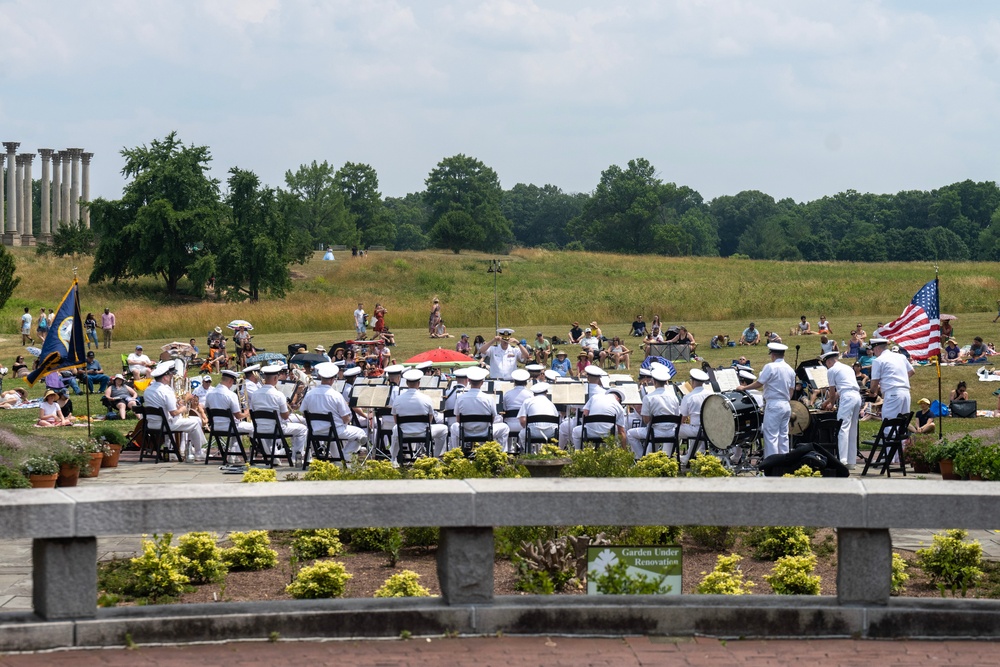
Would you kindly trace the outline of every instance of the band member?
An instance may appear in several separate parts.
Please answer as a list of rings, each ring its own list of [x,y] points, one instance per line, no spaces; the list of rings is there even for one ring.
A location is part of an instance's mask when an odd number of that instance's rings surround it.
[[[302,401],[301,411],[332,416],[337,433],[343,444],[343,455],[346,460],[350,460],[355,452],[368,442],[366,431],[350,424],[352,412],[342,395],[332,387],[338,373],[336,365],[331,362],[324,362],[316,365],[316,371],[320,379],[320,384],[309,391]],[[328,429],[321,423],[317,425],[318,430],[313,432],[321,435],[328,435]]]
[[[152,371],[152,376],[154,380],[144,393],[144,406],[162,409],[167,418],[171,430],[186,435],[190,443],[187,454],[187,459],[200,458],[205,454],[203,448],[206,441],[200,418],[183,416],[187,408],[177,406],[176,396],[172,387],[172,382],[176,369],[173,361],[159,363]],[[161,425],[150,422],[150,427],[158,427]],[[194,447],[194,453],[189,450]]]
[[[517,369],[510,375],[515,386],[503,394],[504,411],[504,421],[507,425],[511,436],[519,436],[522,427],[517,416],[523,403],[532,395],[526,384],[531,376],[526,369]]]
[[[482,345],[478,351],[484,361],[488,361],[490,366],[489,377],[495,379],[510,380],[512,372],[516,369],[519,362],[523,363],[532,357],[525,346],[515,339],[511,340],[514,329],[502,328],[497,331],[497,335],[489,342]]]
[[[586,401],[588,404],[593,396],[605,393],[605,389],[602,383],[602,378],[608,374],[597,366],[589,365],[584,368],[584,374],[587,379]],[[569,446],[573,430],[577,423],[577,419],[572,416],[568,416],[560,423],[559,430],[559,447],[565,449]]]
[[[547,395],[550,385],[543,381],[534,383],[530,390],[532,394],[521,406],[518,412],[518,419],[520,423],[519,442],[522,451],[526,451],[528,421],[528,417],[543,415],[558,417],[558,410]],[[530,425],[531,435],[536,438],[541,437],[547,441],[556,436],[558,426],[556,423],[545,422]]]
[[[451,426],[451,448],[460,447],[459,440],[463,416],[475,415],[479,416],[486,415],[490,416],[493,422],[493,440],[501,444],[506,450],[509,437],[509,428],[500,419],[492,396],[482,393],[481,388],[488,373],[485,369],[473,367],[466,372],[471,387],[458,397],[455,404],[455,413],[456,423]],[[466,435],[472,437],[486,435],[488,428],[486,424],[476,423],[471,423],[465,430]]]
[[[651,372],[655,388],[643,397],[640,412],[641,419],[644,425],[627,431],[627,442],[633,453],[635,459],[643,457],[645,441],[648,435],[650,421],[653,417],[667,415],[678,415],[680,406],[674,389],[665,387],[671,376],[669,370],[664,366],[660,365]],[[669,424],[658,424],[653,427],[655,437],[668,437],[673,434],[674,426]],[[672,454],[672,443],[665,452],[668,456]]]
[[[838,361],[839,353],[832,351],[820,356],[827,369],[828,389],[826,402],[823,407],[829,410],[837,406],[837,418],[842,422],[838,435],[838,449],[840,461],[851,470],[855,467],[857,452],[858,424],[860,415],[861,401],[859,386],[852,368]]]
[[[261,387],[262,383],[259,375],[260,365],[255,363],[254,365],[247,366],[243,369],[244,377],[244,395],[248,402],[250,396]]]
[[[459,395],[467,389],[468,385],[467,369],[459,368],[454,371],[454,381],[453,386],[449,387],[444,397],[442,408],[445,413],[445,423],[450,428],[455,422],[454,411],[455,403]]]
[[[914,373],[914,369],[904,355],[888,350],[889,341],[883,338],[873,338],[870,342],[875,358],[872,363],[870,395],[876,398],[880,393],[883,397],[882,414],[883,419],[889,419],[910,412],[910,378]]]
[[[221,372],[220,383],[207,391],[205,397],[205,410],[225,410],[231,413],[235,421],[237,431],[242,435],[252,435],[253,427],[249,421],[245,421],[249,416],[249,411],[241,409],[240,403],[237,395],[233,389],[234,384],[238,378],[238,372],[226,369]],[[210,425],[215,431],[227,431],[230,423],[226,420],[216,417]],[[234,451],[234,443],[230,441],[227,448],[230,452]]]
[[[341,374],[344,380],[344,385],[342,391],[342,395],[345,401],[350,405],[351,397],[355,383],[362,371],[360,367],[356,366],[341,371]],[[369,421],[364,410],[355,406],[352,410],[354,417],[355,425],[361,428],[367,428]]]
[[[611,416],[615,418],[614,423],[602,422],[587,424],[587,437],[605,437],[612,434],[623,448],[626,440],[625,425],[626,413],[621,404],[624,399],[624,391],[615,387],[604,392],[595,393],[583,408],[583,414],[585,418],[592,415],[597,416]],[[581,450],[584,425],[573,427],[572,436],[573,447]]]
[[[766,364],[756,380],[748,384],[741,385],[739,389],[745,391],[763,388],[763,398],[765,403],[764,416],[762,425],[765,457],[780,453],[785,455],[789,450],[789,436],[788,427],[791,414],[790,401],[795,388],[795,371],[783,360],[787,345],[776,343],[768,343],[768,348],[771,362]]]
[[[433,456],[439,456],[444,452],[448,435],[448,427],[443,425],[435,424],[436,416],[430,398],[418,391],[423,373],[415,369],[410,369],[402,374],[402,379],[406,382],[406,386],[392,404],[392,417],[403,416],[426,416],[427,421],[430,425],[433,448]],[[414,423],[399,425],[405,435],[415,435],[423,433],[426,429],[423,424]],[[393,461],[397,460],[399,452],[398,435],[394,427],[392,435],[390,455]]]
[[[249,406],[252,411],[273,411],[278,414],[284,434],[290,437],[292,441],[292,447],[293,465],[301,461],[304,452],[307,433],[307,429],[300,416],[292,414],[285,396],[278,390],[276,386],[280,376],[283,372],[283,366],[275,364],[260,368],[265,383],[249,397]],[[266,431],[272,427],[267,420],[258,420]]]
[[[710,387],[705,387],[710,378],[705,371],[696,368],[689,371],[691,389],[680,401],[679,413],[682,418],[679,434],[680,440],[696,440],[681,457],[681,464],[685,466],[697,452],[700,444],[697,440],[701,429],[701,412],[704,401],[711,393]]]

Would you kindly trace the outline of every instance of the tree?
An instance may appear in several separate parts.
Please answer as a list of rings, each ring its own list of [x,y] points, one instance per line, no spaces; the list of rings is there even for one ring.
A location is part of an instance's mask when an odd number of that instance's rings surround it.
[[[355,220],[346,204],[344,196],[337,183],[333,167],[325,161],[319,165],[315,160],[309,165],[302,164],[296,172],[286,171],[285,176],[287,191],[283,191],[279,196],[282,211],[291,228],[303,230],[313,245],[340,244],[349,246],[358,243],[360,239]]]
[[[364,246],[377,245],[392,246],[395,234],[393,226],[385,214],[381,195],[378,190],[378,173],[369,165],[348,162],[335,173],[335,181],[344,198],[347,209],[354,216],[361,242]]]
[[[76,255],[93,255],[97,242],[93,229],[87,227],[82,220],[59,226],[54,231],[51,245],[36,245],[36,251],[40,254],[52,253],[57,256]]]
[[[430,241],[425,234],[430,216],[430,210],[420,193],[411,193],[401,198],[386,197],[384,201],[384,213],[386,220],[394,227],[394,249],[399,250],[422,250],[428,247]]]
[[[431,211],[430,223],[433,239],[449,239],[446,246],[456,252],[466,248],[487,251],[497,251],[503,249],[512,239],[510,221],[505,218],[500,208],[502,190],[496,172],[475,158],[459,154],[442,160],[427,178],[424,198]],[[440,231],[435,231],[445,214],[457,211],[463,212],[472,219],[471,227],[465,218],[452,217]],[[470,234],[464,238],[454,238],[454,231],[459,228],[465,229]]]
[[[13,294],[20,282],[20,277],[15,277],[16,267],[16,263],[13,256],[4,246],[0,245],[0,309],[4,306]]]
[[[446,212],[433,227],[431,238],[437,247],[447,248],[452,250],[455,254],[459,254],[462,248],[475,247],[481,245],[484,232],[481,226],[477,224],[473,217],[461,209]]]
[[[728,256],[737,250],[742,233],[756,222],[761,221],[778,212],[778,207],[772,197],[759,191],[750,190],[741,192],[734,196],[719,196],[709,204],[710,212],[716,220],[720,242],[719,251],[722,256]]]
[[[516,241],[526,246],[540,246],[544,244],[565,245],[568,239],[566,228],[569,221],[580,215],[589,196],[585,194],[567,194],[555,185],[548,184],[540,187],[532,184],[517,183],[511,190],[504,192],[501,204],[503,214],[512,224],[513,233]]]
[[[164,139],[152,141],[150,145],[120,151],[126,162],[121,173],[131,181],[125,186],[121,200],[97,199],[91,203],[91,221],[100,239],[89,281],[93,283],[150,275],[161,276],[170,295],[176,294],[180,279],[194,270],[200,275],[190,275],[200,293],[204,269],[212,261],[206,248],[206,240],[221,218],[218,181],[207,176],[211,156],[208,147],[182,144],[173,131]]]

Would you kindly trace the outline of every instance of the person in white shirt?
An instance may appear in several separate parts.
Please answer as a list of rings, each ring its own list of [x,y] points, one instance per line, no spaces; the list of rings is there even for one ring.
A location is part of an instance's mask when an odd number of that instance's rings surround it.
[[[354,317],[355,327],[358,340],[364,340],[366,336],[365,311],[363,309],[363,304],[359,303],[357,309],[353,312]]]
[[[601,380],[608,374],[598,366],[590,365],[585,367],[584,374],[587,378],[586,393],[586,405],[593,396],[606,393]],[[577,419],[567,411],[567,417],[560,422],[559,429],[559,439],[558,444],[560,448],[565,449],[569,446],[573,430],[577,423]]]
[[[487,370],[480,368],[469,368],[467,374],[470,384],[469,388],[457,398],[455,405],[455,413],[456,423],[451,426],[451,448],[455,448],[460,446],[461,423],[464,416],[489,416],[493,424],[493,439],[505,447],[509,437],[509,428],[500,419],[492,395],[486,394],[481,391],[482,384],[487,376]],[[481,436],[485,438],[488,428],[487,424],[477,423],[466,424],[465,433],[468,437]]]
[[[650,422],[653,417],[679,414],[679,402],[673,387],[667,388],[666,384],[671,379],[670,371],[662,364],[651,371],[655,388],[643,397],[640,415],[644,425],[627,431],[627,440],[636,460],[644,455],[644,447],[650,426]],[[673,434],[674,426],[667,424],[659,424],[654,427],[653,433],[655,437],[668,437]],[[672,453],[672,443],[665,452],[669,457]]]
[[[345,382],[342,391],[342,395],[345,401],[350,406],[353,390],[357,379],[362,372],[360,367],[356,366],[345,370],[341,373]],[[362,408],[352,407],[357,426],[364,429],[368,427],[369,420]]]
[[[308,391],[302,401],[300,408],[303,415],[308,412],[331,417],[337,433],[343,444],[343,457],[349,461],[353,456],[368,440],[366,431],[350,424],[352,411],[340,392],[333,389],[333,384],[338,374],[338,368],[331,362],[324,362],[316,365],[316,371],[320,379],[320,384]],[[314,435],[329,435],[329,428],[324,421],[314,425]]]
[[[454,383],[448,389],[445,394],[442,409],[445,414],[444,423],[450,428],[456,421],[454,415],[454,409],[458,396],[468,388],[468,381],[466,369],[460,368],[455,370],[454,375]]]
[[[143,346],[137,345],[134,352],[128,355],[126,361],[130,371],[133,375],[133,380],[138,380],[146,376],[150,375],[152,369],[154,365],[148,356],[143,353]]]
[[[821,360],[827,369],[828,389],[824,409],[830,410],[836,407],[841,426],[838,435],[838,453],[840,461],[851,470],[855,467],[857,455],[858,426],[861,404],[860,389],[854,372],[852,368],[838,361],[839,353],[831,351],[821,356]]]
[[[264,377],[264,384],[249,397],[249,406],[251,411],[272,411],[278,414],[282,430],[292,441],[292,449],[293,465],[300,460],[304,452],[307,433],[307,429],[300,416],[292,414],[288,406],[286,398],[276,387],[280,375],[283,371],[282,366],[276,364],[263,367],[261,371]],[[258,420],[258,425],[265,433],[272,432],[274,426],[271,420]],[[266,451],[275,445],[273,441],[264,439],[264,444]]]
[[[151,372],[154,380],[146,390],[144,394],[144,405],[148,407],[161,408],[167,417],[168,423],[171,430],[185,435],[190,443],[187,449],[186,458],[190,460],[196,458],[201,458],[204,453],[203,448],[206,440],[202,427],[202,422],[199,418],[181,416],[185,411],[185,407],[178,407],[172,384],[175,368],[173,361],[167,361],[160,364]],[[149,426],[155,428],[159,428],[161,424],[150,421]],[[193,446],[194,452],[190,451]]]
[[[245,421],[249,416],[249,412],[241,409],[238,397],[232,387],[238,378],[238,372],[230,370],[222,370],[219,384],[212,387],[206,392],[204,404],[206,411],[211,410],[225,410],[231,413],[235,421],[237,431],[242,435],[252,435],[253,427],[249,421]],[[220,418],[214,418],[210,426],[219,431],[228,430],[228,421]],[[234,442],[230,441],[227,448],[229,452],[239,451]]]
[[[883,338],[874,338],[869,341],[876,358],[872,361],[870,393],[871,397],[883,396],[883,403],[881,412],[883,419],[891,419],[910,412],[910,378],[915,370],[903,354],[886,349],[890,341]]]
[[[527,440],[528,418],[543,415],[558,417],[558,411],[547,395],[550,385],[543,381],[534,383],[529,391],[533,394],[522,403],[517,416],[521,427],[518,437],[521,451],[527,451],[526,444]],[[541,437],[548,441],[557,435],[558,423],[543,422],[545,423],[535,423],[530,426],[532,436],[536,438]]]
[[[204,408],[206,404],[206,400],[205,400],[207,393],[212,387],[212,377],[209,375],[205,375],[200,378],[201,381],[198,387],[192,390],[191,394],[198,398],[199,403],[202,408]]]
[[[504,411],[504,422],[508,427],[512,440],[519,435],[522,427],[517,416],[523,403],[531,396],[531,390],[526,386],[531,374],[525,369],[518,369],[513,372],[511,377],[514,383],[514,387],[504,393],[503,397]],[[512,451],[510,447],[506,450]],[[506,445],[508,443],[500,443]]]
[[[592,329],[589,328],[585,330],[584,335],[580,341],[581,350],[587,352],[589,361],[593,361],[599,357],[600,343],[600,339],[596,336],[594,334]]]
[[[624,391],[618,388],[611,388],[605,392],[594,394],[582,410],[585,418],[589,416],[609,416],[614,417],[614,423],[600,422],[587,424],[587,438],[604,437],[613,435],[624,448],[626,440],[625,426],[626,414],[621,404],[624,399]],[[582,449],[583,423],[572,430],[572,442],[575,449]]]
[[[244,367],[243,371],[244,375],[244,396],[249,404],[249,397],[261,387],[261,383],[259,374],[260,364],[256,364]]]
[[[416,416],[425,417],[427,422],[430,426],[433,449],[432,456],[439,456],[444,452],[448,437],[448,426],[434,423],[436,419],[435,411],[430,398],[418,391],[423,373],[415,369],[410,369],[402,374],[402,378],[406,383],[406,387],[398,396],[392,404],[392,417],[409,417]],[[416,435],[424,433],[426,428],[423,423],[406,423],[393,429],[390,453],[392,460],[396,461],[399,453],[398,430],[402,430],[404,435]]]
[[[795,386],[795,371],[784,361],[784,354],[788,347],[779,343],[769,343],[768,348],[771,362],[765,365],[757,379],[749,384],[741,385],[739,389],[745,391],[763,388],[764,414],[762,426],[765,458],[775,454],[787,454],[789,450],[789,433],[788,429],[791,412],[790,400]]]
[[[530,357],[530,352],[517,339],[512,340],[513,329],[501,328],[492,340],[480,346],[479,353],[484,361],[488,361],[490,368],[489,377],[496,379],[509,380],[518,363],[527,361]]]
[[[706,385],[710,378],[705,371],[696,368],[689,371],[692,390],[683,396],[680,402],[679,413],[682,418],[679,434],[681,440],[692,440],[698,437],[701,426],[701,411],[705,400],[712,392],[710,387]],[[685,466],[697,452],[702,443],[694,442],[681,457],[681,464]]]

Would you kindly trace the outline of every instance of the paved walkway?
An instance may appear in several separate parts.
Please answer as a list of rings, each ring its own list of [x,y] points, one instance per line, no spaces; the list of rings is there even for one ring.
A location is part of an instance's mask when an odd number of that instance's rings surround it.
[[[717,640],[705,638],[679,639],[648,637],[605,638],[509,637],[495,638],[445,638],[375,641],[236,643],[173,647],[145,647],[132,650],[124,649],[80,650],[0,656],[0,667],[44,667],[75,664],[98,664],[108,667],[160,667],[228,664],[299,665],[349,664],[358,667],[394,667],[446,665],[450,667],[527,667],[533,665],[564,665],[568,667],[625,667],[659,665],[707,666],[839,665],[865,667],[877,664],[883,667],[939,665],[950,666],[995,665],[999,644],[992,642],[953,641],[793,640]]]

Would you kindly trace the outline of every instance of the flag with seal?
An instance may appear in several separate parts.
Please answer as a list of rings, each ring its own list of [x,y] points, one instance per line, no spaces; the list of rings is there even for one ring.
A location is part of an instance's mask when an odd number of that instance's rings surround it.
[[[79,302],[78,281],[74,278],[73,283],[60,304],[41,350],[38,367],[24,379],[33,386],[37,379],[57,370],[82,367],[86,365],[84,333]]]

